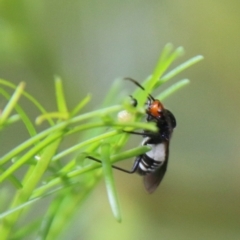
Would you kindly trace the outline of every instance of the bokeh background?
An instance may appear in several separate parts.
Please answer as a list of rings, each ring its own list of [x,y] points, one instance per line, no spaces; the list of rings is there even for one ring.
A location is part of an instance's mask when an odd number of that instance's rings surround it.
[[[187,53],[178,63],[199,54],[205,56],[204,60],[178,76],[174,81],[187,77],[192,83],[163,102],[176,116],[178,123],[171,145],[170,161],[167,175],[158,190],[152,195],[148,195],[145,191],[140,177],[115,172],[116,180],[124,221],[120,224],[112,217],[103,181],[94,191],[81,209],[76,209],[76,215],[67,228],[61,239],[81,239],[85,240],[106,239],[124,239],[128,240],[151,239],[176,240],[196,239],[223,240],[227,239],[236,240],[240,239],[240,164],[239,157],[240,151],[239,140],[240,130],[239,126],[240,116],[239,106],[240,100],[240,69],[239,65],[240,55],[240,4],[239,0],[187,1],[159,1],[155,0],[145,1],[76,0],[72,1],[46,0],[39,1],[25,0],[0,0],[0,77],[18,83],[23,80],[27,83],[27,90],[35,96],[50,110],[55,108],[54,97],[53,76],[57,74],[63,77],[66,93],[71,106],[91,91],[93,98],[88,110],[97,108],[100,99],[104,97],[115,78],[128,76],[141,81],[151,74],[161,51],[166,43],[171,42],[176,46],[183,46]],[[12,126],[6,135],[3,131],[0,139],[1,153],[19,143],[28,136],[25,130]],[[0,107],[4,107],[4,101],[0,100]]]

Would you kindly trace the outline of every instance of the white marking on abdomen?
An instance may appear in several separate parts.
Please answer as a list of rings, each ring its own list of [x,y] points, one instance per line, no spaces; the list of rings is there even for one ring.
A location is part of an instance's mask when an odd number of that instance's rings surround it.
[[[147,171],[147,167],[141,162],[139,164],[140,169],[144,171]]]
[[[152,149],[148,152],[146,152],[146,154],[147,156],[155,161],[159,162],[163,162],[164,161],[166,156],[165,149],[166,147],[164,143],[159,143],[161,144],[147,144],[148,147],[149,145]]]

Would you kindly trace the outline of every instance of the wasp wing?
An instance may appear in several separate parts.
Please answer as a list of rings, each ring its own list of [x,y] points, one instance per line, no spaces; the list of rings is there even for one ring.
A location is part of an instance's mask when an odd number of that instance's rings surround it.
[[[148,193],[153,193],[159,185],[161,182],[165,174],[167,169],[169,148],[169,144],[166,144],[166,155],[164,162],[160,167],[160,168],[153,172],[149,173],[145,175],[143,181],[144,179],[144,183],[145,189],[146,189]]]

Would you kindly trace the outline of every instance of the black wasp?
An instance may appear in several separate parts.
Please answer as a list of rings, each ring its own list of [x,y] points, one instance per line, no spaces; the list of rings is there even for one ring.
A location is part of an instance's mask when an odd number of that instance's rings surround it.
[[[154,192],[162,180],[167,169],[168,160],[169,152],[169,145],[171,137],[173,130],[176,126],[176,120],[173,114],[169,110],[165,109],[163,105],[160,101],[156,99],[150,94],[148,94],[148,98],[146,110],[146,122],[155,122],[158,129],[158,132],[153,132],[144,130],[144,132],[124,131],[128,133],[144,136],[143,137],[142,145],[146,145],[151,147],[151,150],[143,154],[136,157],[133,167],[130,171],[116,166],[111,166],[114,168],[127,173],[131,174],[136,172],[143,176],[145,189],[150,193]],[[134,80],[130,78],[124,78],[127,80],[131,81],[140,88],[145,91],[144,87]],[[98,162],[102,162],[94,157],[89,156],[87,157]],[[137,106],[137,100],[133,98],[134,102],[134,105]]]

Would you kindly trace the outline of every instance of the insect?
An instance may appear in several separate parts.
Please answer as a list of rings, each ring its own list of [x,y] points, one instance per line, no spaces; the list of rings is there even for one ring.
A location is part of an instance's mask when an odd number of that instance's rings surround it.
[[[169,152],[169,145],[173,130],[176,126],[176,120],[173,114],[169,110],[165,109],[163,105],[160,101],[156,99],[150,94],[148,94],[148,99],[146,105],[146,122],[153,122],[156,124],[158,131],[154,132],[148,130],[144,130],[143,132],[128,131],[124,131],[124,132],[137,135],[141,135],[143,138],[142,145],[150,146],[151,150],[147,152],[136,157],[135,161],[131,170],[127,170],[116,166],[111,166],[114,168],[127,173],[131,174],[136,172],[143,176],[144,186],[148,193],[153,193],[161,182],[164,176],[167,169],[168,160]],[[137,81],[130,78],[124,78],[132,82],[144,91],[145,91],[144,87],[137,82]],[[94,157],[89,156],[87,157],[95,161],[102,162]],[[137,100],[133,98],[134,106],[137,106]]]

